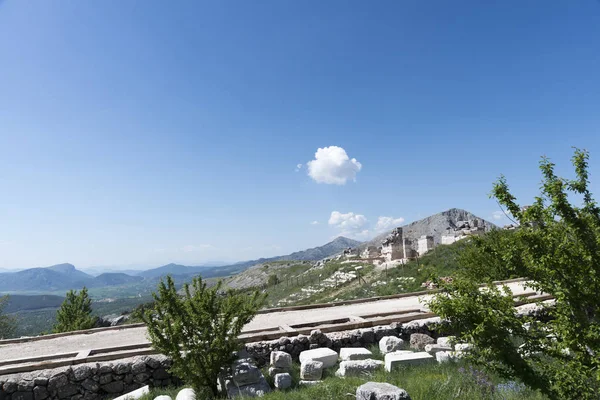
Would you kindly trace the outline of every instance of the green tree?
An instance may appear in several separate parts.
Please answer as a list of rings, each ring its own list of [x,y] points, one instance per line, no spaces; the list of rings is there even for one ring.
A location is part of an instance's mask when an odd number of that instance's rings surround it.
[[[279,283],[280,283],[280,281],[279,277],[275,274],[270,274],[268,277],[267,285],[269,286],[273,286]]]
[[[154,310],[148,310],[143,318],[148,330],[148,335],[155,349],[173,359],[171,371],[189,384],[199,393],[208,391],[214,396],[218,396],[217,381],[222,368],[229,365],[233,360],[233,352],[238,351],[241,345],[238,339],[243,327],[252,319],[265,302],[266,296],[256,291],[249,295],[237,293],[230,290],[225,292],[221,291],[222,283],[210,287],[199,277],[194,278],[191,285],[185,283],[182,297],[178,293],[170,275],[165,281],[161,281],[158,287],[158,293],[153,293],[155,304]]]
[[[498,232],[487,238],[476,238],[459,259],[461,271],[452,283],[444,285],[445,292],[435,297],[430,304],[431,309],[449,322],[450,327],[462,339],[475,344],[470,360],[485,366],[508,378],[516,378],[539,390],[551,399],[598,399],[600,394],[600,295],[600,211],[589,190],[588,169],[588,152],[576,149],[572,160],[577,178],[570,180],[555,175],[555,165],[547,158],[542,158],[540,165],[543,177],[540,194],[530,207],[521,207],[509,189],[506,179],[502,177],[495,183],[491,196],[507,209],[520,225],[514,232]],[[530,278],[533,289],[553,295],[556,303],[552,306],[545,305],[548,319],[540,321],[528,316],[517,316],[508,287],[498,288],[490,281],[499,277],[520,276]],[[480,290],[477,284],[482,281],[487,283],[487,290]],[[571,203],[576,200],[582,201],[578,207]]]
[[[15,319],[11,316],[3,314],[4,309],[8,301],[8,295],[0,297],[0,339],[10,338],[14,333],[16,329],[16,323]]]
[[[53,329],[53,333],[67,332],[71,331],[91,329],[96,325],[96,319],[92,314],[91,300],[88,295],[87,288],[85,287],[79,292],[71,290],[66,294],[66,298],[57,312],[56,319],[57,321]]]

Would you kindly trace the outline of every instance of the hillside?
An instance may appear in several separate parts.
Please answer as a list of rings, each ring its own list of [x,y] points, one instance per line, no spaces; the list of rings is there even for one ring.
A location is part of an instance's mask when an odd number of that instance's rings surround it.
[[[33,291],[38,291],[49,292],[59,290],[77,289],[86,286],[90,286],[94,279],[94,277],[78,270],[71,264],[60,264],[44,268],[34,268],[16,272],[4,273],[0,274],[0,292]]]
[[[406,225],[402,226],[404,235],[410,239],[415,240],[424,235],[429,235],[433,236],[435,245],[441,244],[441,236],[447,233],[456,227],[459,221],[472,220],[477,220],[480,226],[484,226],[486,231],[498,228],[496,225],[477,216],[463,209],[452,208]],[[369,241],[361,244],[358,248],[363,249],[370,245],[380,246],[382,242],[391,232],[391,230],[377,236]]]

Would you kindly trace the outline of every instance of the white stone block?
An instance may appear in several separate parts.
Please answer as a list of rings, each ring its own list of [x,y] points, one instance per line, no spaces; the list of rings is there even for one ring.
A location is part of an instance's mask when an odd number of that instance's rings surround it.
[[[354,360],[342,361],[337,372],[336,370],[336,376],[340,377],[353,376],[362,376],[373,372],[383,367],[384,364],[385,363],[379,360],[365,359],[367,360]]]
[[[395,353],[385,354],[385,368],[387,372],[390,372],[402,365],[417,365],[426,363],[434,361],[436,359],[428,353],[424,352],[414,352],[409,354],[407,353],[399,354]]]
[[[279,351],[273,351],[270,355],[270,363],[272,367],[278,368],[287,369],[291,368],[292,364],[292,359],[291,355],[285,352]]]
[[[290,374],[288,373],[281,373],[274,376],[274,386],[278,389],[286,389],[292,386],[292,378]]]
[[[169,396],[165,395],[160,395],[162,396],[158,396],[153,399],[155,400],[171,400],[173,399]]]
[[[455,350],[458,351],[468,351],[472,349],[472,344],[468,343],[459,343],[455,345]]]
[[[425,351],[430,354],[434,354],[438,352],[445,351],[450,351],[454,350],[451,347],[447,346],[443,346],[436,344],[429,344],[425,346]]]
[[[303,380],[299,381],[299,386],[314,386],[319,384],[323,381],[319,380],[312,380],[314,381],[308,380]]]
[[[462,352],[448,351],[442,351],[434,354],[438,363],[443,363],[448,362],[455,361],[464,355],[463,354]]]
[[[184,388],[178,392],[177,397],[176,395],[176,400],[196,400],[196,395],[194,390],[190,388]]]
[[[372,352],[365,348],[341,348],[340,350],[339,357],[341,361],[357,360],[361,360],[368,359],[372,357]]]
[[[145,386],[129,393],[123,395],[114,399],[115,400],[136,400],[140,398],[149,393],[149,386]]]
[[[453,342],[455,341],[455,337],[451,336],[447,337],[439,337],[436,342],[438,345],[446,347],[453,347]]]
[[[367,382],[357,388],[355,399],[358,400],[410,400],[409,394],[404,390],[388,383],[376,382]]]
[[[316,348],[318,349],[308,350],[301,352],[299,358],[301,363],[309,360],[320,361],[323,363],[323,368],[327,368],[332,367],[337,363],[338,355],[336,352],[328,348]]]
[[[307,381],[314,381],[321,380],[323,371],[323,364],[321,361],[311,360],[306,360],[301,363],[300,374],[300,379]]]

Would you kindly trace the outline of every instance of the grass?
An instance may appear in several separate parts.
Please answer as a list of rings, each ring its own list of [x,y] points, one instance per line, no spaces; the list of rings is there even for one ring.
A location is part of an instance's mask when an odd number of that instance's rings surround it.
[[[334,376],[335,368],[327,369],[322,383],[316,386],[305,387],[295,387],[286,391],[274,391],[261,398],[268,400],[323,400],[354,399],[357,387],[368,381],[385,382],[395,385],[406,390],[413,400],[518,400],[545,400],[542,395],[517,384],[504,382],[498,378],[470,368],[466,365],[460,364],[431,364],[406,368],[389,373],[382,370],[370,376],[339,378]],[[164,389],[155,389],[141,400],[150,400],[159,395],[165,394],[175,398],[179,388],[168,388]],[[296,364],[292,372],[294,382],[298,382],[299,378],[298,366]],[[507,389],[499,389],[499,384]]]

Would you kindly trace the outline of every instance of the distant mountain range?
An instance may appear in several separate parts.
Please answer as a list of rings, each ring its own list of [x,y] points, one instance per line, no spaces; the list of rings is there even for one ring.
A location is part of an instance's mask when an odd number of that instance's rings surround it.
[[[196,275],[200,275],[205,278],[224,277],[236,274],[254,265],[266,262],[282,260],[303,261],[316,261],[336,254],[348,247],[357,246],[360,242],[343,237],[339,237],[325,245],[286,255],[242,262],[226,266],[188,266],[176,264],[170,264],[156,268],[142,271],[131,271],[127,274],[113,272],[105,273],[95,276],[88,274],[77,269],[71,264],[66,263],[43,268],[35,268],[14,272],[8,272],[0,273],[0,292],[53,292],[62,290],[79,289],[85,286],[89,288],[133,284],[146,281],[150,283],[154,283],[164,276],[172,275],[180,279],[190,278]]]
[[[255,265],[278,261],[317,261],[338,254],[349,247],[362,249],[369,245],[379,245],[391,231],[382,234],[365,243],[343,237],[339,237],[322,246],[275,257],[246,261],[224,266],[188,266],[176,264],[169,264],[156,268],[141,271],[115,272],[108,272],[94,276],[76,269],[72,264],[60,264],[44,268],[35,268],[14,272],[6,272],[0,273],[0,293],[29,292],[45,293],[73,289],[79,289],[85,286],[89,288],[128,285],[142,283],[155,284],[158,280],[167,275],[172,275],[180,282],[188,280],[193,276],[200,275],[205,278],[226,277],[237,274]],[[488,231],[497,227],[489,221],[484,220],[465,210],[454,208],[403,226],[405,236],[415,240],[422,235],[432,235],[436,244],[440,243],[442,235],[457,227],[459,221],[472,220],[477,220],[480,226],[484,226]]]

